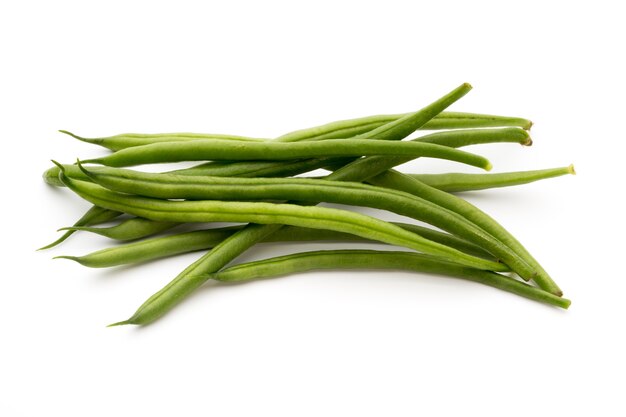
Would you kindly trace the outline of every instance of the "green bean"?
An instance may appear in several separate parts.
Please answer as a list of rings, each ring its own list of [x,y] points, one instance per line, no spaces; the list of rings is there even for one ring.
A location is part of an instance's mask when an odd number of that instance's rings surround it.
[[[291,200],[311,202],[325,202],[368,207],[386,210],[431,224],[483,247],[514,270],[526,275],[534,273],[504,245],[463,217],[409,194],[352,182],[342,182],[301,178],[247,178],[191,177],[163,174],[143,173],[130,170],[103,168],[91,173],[79,165],[94,182],[114,191],[164,199],[221,200]]]
[[[80,226],[65,227],[58,230],[79,231],[84,231],[94,233],[111,239],[123,241],[134,240],[155,234],[172,228],[178,225],[178,223],[171,222],[155,221],[138,217],[127,219],[116,225],[104,228]]]
[[[527,132],[518,128],[504,128],[502,129],[480,129],[439,132],[414,139],[412,142],[421,142],[435,144],[454,148],[459,147],[480,144],[500,142],[515,142],[529,147],[533,142]],[[357,159],[346,165],[340,167],[334,171],[333,175],[340,177],[345,181],[355,181],[362,178],[365,180],[387,170],[394,166],[403,164],[414,158],[387,156],[370,156],[372,157]]]
[[[517,240],[510,235],[505,229],[483,212],[464,200],[444,192],[440,192],[432,187],[424,188],[419,181],[407,176],[403,176],[395,171],[390,171],[386,173],[395,177],[394,181],[399,181],[404,188],[400,189],[411,193],[461,215],[485,230],[511,249],[513,253],[506,253],[510,258],[505,262],[519,275],[526,280],[534,279],[542,288],[560,296],[560,290],[543,269]],[[336,170],[333,174],[340,176],[343,180],[368,179],[377,175],[384,176],[385,171],[400,163],[406,162],[406,159],[377,156],[357,160]],[[433,135],[420,139],[428,141],[437,141],[438,144],[456,146],[464,142],[452,135],[448,136],[441,134],[437,136]],[[394,186],[390,180],[383,184],[378,182],[374,184],[397,189],[400,185]]]
[[[365,133],[382,125],[399,119],[408,114],[379,115],[333,122],[327,124],[288,133],[279,137],[279,141],[290,142],[304,140],[314,140],[347,138]],[[265,139],[231,135],[215,134],[183,133],[165,133],[155,134],[127,133],[113,136],[90,138],[82,137],[65,130],[60,130],[60,132],[71,136],[81,141],[102,146],[111,150],[116,151],[130,147],[162,142],[185,141],[203,139],[217,139],[247,141],[261,141]],[[422,128],[435,130],[447,129],[514,126],[529,129],[532,123],[526,119],[511,117],[467,113],[449,112],[443,112],[425,124]]]
[[[486,159],[480,156],[439,145],[415,142],[394,142],[352,139],[338,139],[316,142],[297,142],[291,143],[269,142],[250,142],[243,145],[235,141],[217,140],[200,140],[188,142],[166,142],[128,148],[103,157],[83,161],[117,167],[158,163],[205,160],[289,160],[313,157],[333,157],[383,155],[420,157],[434,157],[456,161],[489,170],[492,166]]]
[[[355,159],[321,158],[290,162],[272,161],[268,162],[256,161],[249,162],[223,163],[214,161],[194,167],[170,172],[185,175],[229,176],[248,177],[264,177],[287,176],[295,175],[330,165],[336,167],[342,167]],[[437,144],[452,147],[460,147],[478,144],[501,142],[513,142],[528,146],[533,144],[527,132],[518,128],[503,128],[499,129],[484,129],[458,130],[446,132],[438,132],[411,140],[417,142],[433,142]],[[413,158],[397,158],[397,165],[406,162]],[[384,162],[386,166],[389,160],[387,156]],[[371,160],[367,165],[375,161]]]
[[[400,269],[451,276],[481,283],[537,301],[567,309],[572,302],[506,276],[491,272],[470,268],[424,255],[404,252],[382,252],[362,250],[344,250],[340,251],[321,251],[296,254],[237,265],[218,272],[202,274],[202,263],[196,262],[180,274],[196,278],[188,281],[184,288],[178,280],[173,280],[159,294],[164,292],[178,303],[188,294],[209,279],[225,282],[237,282],[268,278],[289,273],[328,269]],[[234,251],[241,252],[244,246],[250,247],[267,230],[258,225],[251,225],[244,229],[246,239],[236,238],[234,234],[211,252],[221,257]],[[146,324],[158,317],[159,309],[151,302],[129,319],[108,325],[113,326],[132,324]]]
[[[405,270],[430,273],[455,277],[477,282],[537,301],[566,309],[571,305],[570,301],[506,276],[495,273],[467,267],[428,256],[416,253],[389,251],[357,250],[338,250],[334,251],[319,251],[299,253],[236,265],[215,273],[207,274],[208,278],[223,282],[241,282],[267,278],[308,271],[334,269],[368,269]]]
[[[233,135],[213,134],[183,133],[170,133],[148,134],[128,133],[107,137],[88,138],[82,137],[65,130],[59,130],[59,132],[66,134],[84,142],[101,146],[116,151],[130,147],[141,146],[154,143],[179,141],[181,142],[197,140],[212,140],[210,139],[241,141],[246,142],[256,142],[266,140],[266,139],[237,136]]]
[[[513,269],[525,275],[532,274],[532,270],[524,270],[527,266],[504,245],[463,217],[409,194],[353,182],[342,182],[301,178],[250,178],[192,177],[163,174],[145,173],[129,170],[110,168],[102,168],[92,173],[79,165],[92,181],[109,189],[119,192],[163,199],[216,200],[289,200],[312,202],[326,202],[375,208],[389,211],[423,221],[463,238],[484,248]]]
[[[187,175],[191,176],[196,175],[242,177],[285,177],[292,176],[308,172],[319,168],[327,164],[324,159],[303,159],[305,160],[287,161],[259,161],[237,162],[232,163],[217,161],[213,161],[189,168],[173,170],[168,172],[183,175]],[[64,186],[59,179],[60,168],[55,165],[44,172],[43,176],[44,180],[47,184],[60,187]],[[75,179],[88,180],[88,178],[80,171],[76,165],[64,165],[67,175]],[[343,165],[353,160],[352,158],[348,159],[333,158],[334,163]]]
[[[338,121],[315,127],[296,131],[280,136],[277,140],[288,142],[307,140],[317,140],[343,138],[357,136],[406,116],[411,113],[403,114],[381,115]],[[511,126],[529,129],[533,124],[528,120],[520,118],[498,116],[479,114],[452,112],[442,112],[418,129],[425,130],[458,129]]]
[[[506,270],[505,265],[472,256],[429,240],[387,222],[368,216],[343,210],[318,207],[307,207],[291,204],[278,204],[255,202],[201,201],[166,201],[117,193],[88,182],[72,180],[62,174],[61,179],[70,189],[83,198],[99,206],[162,222],[252,222],[262,224],[281,224],[331,230],[358,235],[362,237],[408,248],[439,256],[472,266],[492,270]]]
[[[453,195],[429,186],[416,179],[393,170],[389,170],[373,178],[367,179],[370,183],[411,193],[457,213],[474,223],[506,245],[528,265],[533,272],[526,273],[524,268],[515,271],[525,280],[534,280],[541,288],[558,296],[562,295],[562,291],[542,267],[530,254],[517,239],[510,234],[506,229],[485,213],[468,202]]]
[[[228,238],[188,267],[163,288],[146,300],[129,319],[122,324],[135,324],[144,325],[153,322],[175,306],[204,283],[205,279],[197,275],[216,272],[253,245],[281,228],[281,225],[267,225],[249,224],[245,228]],[[466,94],[472,87],[468,84],[464,84],[417,112],[381,126],[360,136],[360,138],[375,137],[385,140],[400,140],[426,124],[430,120],[446,108]],[[332,180],[342,180],[339,176],[332,174],[326,178]]]
[[[570,174],[575,175],[574,165],[570,165],[567,167],[553,168],[549,169],[486,174],[451,173],[437,174],[406,174],[411,177],[415,178],[428,185],[443,191],[454,193],[520,185],[530,183],[536,181],[560,176]]]
[[[232,226],[232,227],[198,230],[148,239],[104,249],[81,256],[58,256],[54,259],[67,259],[75,261],[87,267],[100,268],[144,262],[193,251],[210,249],[236,232],[243,229],[243,226]],[[338,241],[372,242],[355,235],[327,230],[290,226],[286,226],[261,241],[263,242]],[[400,227],[421,235],[428,239],[476,256],[491,259],[490,255],[479,247],[457,237],[428,228],[410,224],[394,223]]]
[[[168,172],[183,175],[227,176],[248,177],[276,177],[296,175],[326,166],[340,167],[355,160],[351,158],[321,158],[292,161],[261,161],[229,162],[213,161],[189,168],[174,170]],[[528,133],[518,128],[504,128],[500,129],[486,129],[458,130],[447,132],[439,132],[413,139],[413,141],[433,142],[437,144],[452,147],[460,147],[472,145],[499,142],[513,142],[528,146],[532,143]],[[55,166],[44,172],[44,179],[49,185],[62,186],[59,180],[59,168]],[[86,176],[74,165],[64,165],[66,169],[66,174],[76,179],[87,180]],[[410,158],[396,158],[397,164],[407,162]],[[378,158],[386,167],[389,163],[389,158]],[[368,164],[373,163],[377,159],[372,159]]]
[[[571,301],[559,297],[506,276],[491,272],[479,270],[444,261],[425,255],[413,253],[364,250],[338,250],[309,252],[290,255],[237,265],[210,275],[210,278],[224,282],[239,282],[271,277],[306,271],[330,269],[399,269],[453,276],[478,282],[538,301],[567,309]]]
[[[122,213],[109,210],[96,206],[92,206],[81,218],[74,223],[74,227],[95,225],[103,223],[113,219],[121,215]],[[76,230],[67,230],[62,236],[55,241],[45,246],[38,249],[39,250],[43,250],[51,248],[63,242],[73,234]]]

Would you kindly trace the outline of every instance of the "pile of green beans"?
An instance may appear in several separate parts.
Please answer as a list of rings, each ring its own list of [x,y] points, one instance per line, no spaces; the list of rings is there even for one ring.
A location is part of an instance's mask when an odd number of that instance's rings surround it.
[[[311,270],[354,269],[408,270],[471,280],[559,308],[568,308],[571,302],[528,250],[499,223],[455,193],[518,185],[574,173],[573,166],[531,171],[488,174],[480,173],[401,173],[393,168],[420,157],[438,158],[489,170],[492,164],[482,156],[457,149],[464,146],[492,143],[533,144],[528,133],[532,123],[524,118],[444,111],[472,88],[465,83],[417,112],[347,119],[288,133],[275,139],[219,134],[178,133],[149,134],[129,133],[106,137],[86,138],[67,131],[60,131],[78,140],[106,148],[112,153],[70,164],[55,163],[42,176],[52,186],[65,187],[93,205],[74,225],[59,229],[64,235],[40,249],[54,248],[76,232],[90,232],[124,243],[79,256],[60,255],[54,258],[69,259],[88,267],[99,268],[147,262],[188,252],[205,251],[201,257],[140,306],[130,318],[113,324],[147,325],[169,311],[207,281],[242,282]],[[405,251],[344,249],[304,252],[226,267],[242,253],[262,242],[305,242],[370,242],[402,247]],[[394,223],[350,210],[353,206],[369,207],[394,213],[428,224]],[[161,172],[143,172],[126,167],[185,161],[202,162],[192,167]],[[319,169],[330,171],[325,177],[297,176]],[[316,207],[321,202],[340,204],[342,208]],[[211,227],[214,222],[240,223],[229,227]],[[436,131],[406,140],[415,131]]]

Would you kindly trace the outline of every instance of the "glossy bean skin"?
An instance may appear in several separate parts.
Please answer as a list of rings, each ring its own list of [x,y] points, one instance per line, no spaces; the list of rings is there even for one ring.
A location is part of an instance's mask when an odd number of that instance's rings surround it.
[[[269,225],[249,224],[245,228],[228,238],[188,267],[163,288],[147,299],[130,318],[120,323],[125,324],[145,325],[154,321],[166,313],[192,293],[206,281],[201,276],[218,271],[256,243],[280,229],[282,225]],[[468,84],[464,84],[417,112],[381,126],[357,137],[362,138],[371,138],[375,137],[385,140],[401,140],[423,126],[453,103],[468,93],[472,87]],[[332,174],[326,178],[332,180],[342,180],[341,176]],[[361,181],[366,178],[360,178],[355,181]]]
[[[456,173],[432,174],[407,174],[434,188],[451,193],[481,190],[521,185],[545,179],[553,178],[565,175],[575,175],[574,167],[572,165],[565,167],[526,171],[482,174]]]
[[[168,142],[127,148],[103,157],[83,161],[116,167],[131,166],[145,164],[208,160],[289,160],[322,157],[355,157],[375,155],[383,155],[413,157],[432,157],[451,160],[489,170],[492,166],[484,157],[440,145],[418,142],[391,142],[375,140],[351,139],[335,139],[322,141],[285,143],[277,142],[258,142],[240,143],[235,141],[215,140],[200,140],[188,142]]]
[[[95,227],[77,226],[61,228],[60,230],[77,231],[84,231],[94,233],[114,240],[125,241],[134,240],[159,233],[171,229],[180,223],[156,221],[138,217],[126,219],[116,225],[108,227]]]
[[[232,226],[232,227],[198,230],[158,237],[100,250],[81,256],[58,256],[54,258],[73,260],[85,266],[95,268],[101,268],[145,262],[179,254],[212,248],[236,232],[242,230],[244,226]],[[327,230],[290,226],[286,226],[261,241],[263,242],[300,242],[323,241],[342,241],[373,242],[355,235]],[[477,246],[457,237],[428,228],[410,224],[394,223],[398,226],[438,243],[454,248],[468,254],[494,260],[492,256]]]
[[[405,252],[362,250],[337,250],[335,251],[319,251],[299,253],[236,265],[209,275],[211,279],[223,282],[242,282],[269,278],[308,271],[325,270],[359,269],[368,270],[376,269],[393,270],[404,270],[429,273],[454,277],[477,282],[537,301],[566,309],[571,305],[570,301],[506,276],[491,272],[467,267],[421,254]]]
[[[74,227],[89,226],[100,224],[116,218],[122,214],[121,212],[112,211],[96,206],[92,206],[81,218],[74,223]],[[63,242],[73,234],[77,230],[72,230],[68,229],[62,236],[53,242],[45,246],[38,249],[39,250],[45,250],[56,246]]]
[[[98,206],[162,222],[237,222],[301,226],[319,229],[326,229],[358,235],[364,238],[405,247],[439,256],[472,266],[492,270],[506,270],[504,265],[472,256],[429,240],[394,225],[369,216],[343,210],[310,206],[306,207],[293,204],[278,204],[254,202],[204,201],[166,201],[117,193],[88,182],[72,180],[61,173],[61,178],[67,187],[83,198]]]

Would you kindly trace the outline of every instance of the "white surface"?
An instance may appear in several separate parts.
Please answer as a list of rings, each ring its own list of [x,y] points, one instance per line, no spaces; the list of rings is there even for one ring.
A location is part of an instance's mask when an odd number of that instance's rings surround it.
[[[221,416],[537,415],[566,414],[623,416],[624,330],[624,222],[622,209],[624,142],[623,21],[616,2],[410,2],[317,2],[306,5],[275,2],[102,2],[3,2],[0,8],[1,57],[0,97],[3,143],[3,275],[0,296],[0,414],[8,416],[212,415]],[[56,228],[71,224],[87,206],[66,192],[45,186],[39,177],[52,158],[67,162],[101,152],[55,132],[61,128],[92,136],[126,132],[197,131],[273,137],[291,130],[338,119],[418,109],[466,80],[475,89],[450,110],[525,116],[535,121],[533,148],[503,145],[473,149],[491,157],[495,172],[576,164],[578,175],[520,187],[471,195],[471,200],[502,222],[540,259],[573,301],[570,311],[561,311],[480,285],[418,274],[369,272],[317,273],[234,286],[205,288],[151,327],[104,328],[106,324],[128,317],[138,305],[200,255],[195,254],[129,268],[94,271],[66,261],[50,261],[52,255],[85,253],[108,244],[103,238],[78,234],[48,253],[33,250],[54,238]],[[408,170],[459,170],[459,165],[420,161]],[[245,255],[244,260],[285,252],[276,244]]]

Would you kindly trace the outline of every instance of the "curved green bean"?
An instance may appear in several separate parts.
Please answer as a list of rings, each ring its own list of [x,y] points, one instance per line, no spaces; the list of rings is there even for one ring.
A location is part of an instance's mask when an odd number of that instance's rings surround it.
[[[167,172],[182,175],[226,176],[235,177],[273,177],[292,176],[329,166],[339,168],[353,161],[353,158],[320,158],[291,161],[256,161],[234,162],[211,161],[194,167],[174,170]],[[481,144],[501,142],[519,143],[523,145],[528,145],[532,143],[528,133],[518,128],[503,128],[499,129],[484,129],[445,131],[422,136],[412,140],[417,141],[433,142],[437,144],[452,147],[460,147]],[[59,169],[56,165],[44,172],[44,179],[49,185],[62,186],[59,177]],[[75,179],[88,180],[76,165],[64,165],[67,174]],[[367,165],[378,163],[388,166],[390,162],[390,157],[371,157]],[[394,160],[398,165],[408,161],[412,158],[399,158]]]
[[[474,267],[501,271],[507,268],[502,264],[475,257],[429,240],[394,225],[369,216],[338,209],[287,204],[278,204],[254,202],[202,201],[165,201],[113,192],[94,184],[70,179],[61,173],[61,179],[70,189],[83,198],[99,206],[154,220],[166,222],[239,222],[265,224],[279,224],[308,227],[318,229],[326,229],[353,234],[369,239],[400,246],[435,255]]]
[[[354,137],[366,133],[383,125],[397,120],[411,113],[404,114],[382,115],[370,116],[362,118],[344,120],[332,122],[324,125],[291,132],[281,136],[277,140],[288,142],[307,140],[317,140]],[[442,112],[417,129],[424,130],[459,129],[494,127],[502,127],[506,126],[523,128],[527,130],[532,126],[532,122],[526,119],[512,117],[456,112]]]
[[[309,159],[291,162],[271,161],[260,161],[225,163],[213,161],[190,168],[169,172],[184,175],[226,176],[249,177],[270,177],[291,176],[328,166],[341,167],[355,160],[354,159],[322,158],[318,159]],[[500,128],[498,129],[475,129],[469,130],[461,129],[452,131],[438,132],[413,139],[412,142],[427,142],[452,147],[460,147],[481,144],[502,142],[517,143],[527,146],[532,144],[529,134],[524,130],[517,128]],[[393,160],[398,165],[415,158],[398,158]],[[387,166],[391,157],[380,157]],[[374,164],[377,157],[371,157],[367,165]]]
[[[439,145],[416,142],[392,142],[372,140],[346,139],[336,139],[317,142],[295,142],[291,143],[271,142],[248,142],[244,144],[225,140],[201,140],[186,142],[169,142],[138,146],[121,150],[107,156],[83,161],[117,167],[157,163],[208,160],[288,160],[316,157],[336,157],[382,155],[421,157],[433,157],[455,161],[489,170],[492,166],[484,157]]]
[[[307,140],[338,139],[351,137],[365,133],[382,125],[396,120],[409,114],[380,115],[337,121],[322,125],[291,132],[279,137],[279,141],[288,142]],[[127,133],[107,137],[85,138],[64,130],[59,131],[81,141],[101,146],[116,151],[130,147],[162,142],[198,140],[199,139],[218,139],[248,141],[261,141],[267,139],[221,134],[183,133],[161,133],[157,134]],[[420,128],[426,130],[495,127],[511,126],[529,129],[532,123],[528,120],[521,118],[470,113],[448,112],[443,112]]]
[[[506,245],[526,263],[533,272],[529,274],[517,272],[525,280],[534,280],[541,288],[558,296],[562,295],[562,291],[538,262],[530,254],[517,239],[491,217],[470,203],[453,195],[429,186],[416,179],[393,170],[389,170],[373,178],[367,179],[370,183],[411,193],[457,213],[474,223]]]
[[[575,175],[574,165],[564,167],[538,170],[483,174],[454,173],[434,174],[406,174],[430,186],[443,191],[454,193],[512,186],[526,184],[540,180],[552,178],[570,174]]]
[[[354,182],[343,182],[302,178],[254,178],[190,177],[167,174],[144,173],[125,169],[105,168],[90,172],[78,164],[94,182],[114,191],[163,199],[216,200],[289,200],[312,202],[325,202],[368,207],[386,210],[428,223],[465,239],[484,248],[516,272],[528,276],[535,272],[531,269],[505,246],[491,236],[461,216],[408,193],[399,192]]]
[[[480,129],[439,132],[414,139],[412,142],[429,143],[453,148],[472,145],[501,142],[508,142],[519,143],[526,146],[533,144],[527,131],[517,128],[503,128],[501,129]],[[358,159],[335,170],[332,174],[341,177],[345,181],[366,180],[395,166],[400,165],[409,161],[413,158],[380,155]]]
[[[242,230],[244,226],[227,227],[192,231],[144,240],[104,249],[81,256],[58,256],[53,259],[69,259],[88,267],[101,268],[144,262],[179,254],[212,248],[236,232]],[[266,237],[262,242],[285,242],[340,241],[373,242],[355,235],[327,230],[290,226],[285,226],[272,235]],[[394,223],[398,226],[431,240],[459,250],[466,253],[488,259],[494,258],[479,247],[455,236],[428,228],[410,224]]]
[[[506,276],[491,272],[476,269],[445,261],[425,255],[407,252],[362,250],[338,250],[334,251],[319,251],[299,253],[236,265],[225,269],[216,273],[208,274],[208,278],[223,282],[241,282],[267,278],[308,271],[332,269],[380,269],[405,270],[430,273],[455,277],[477,282],[525,297],[530,299],[566,309],[571,305],[570,301]]]
[[[100,227],[74,226],[62,228],[58,230],[79,231],[84,231],[94,233],[115,240],[125,241],[138,239],[168,230],[178,225],[180,223],[157,221],[146,219],[139,217],[127,219],[114,226],[104,228]]]

